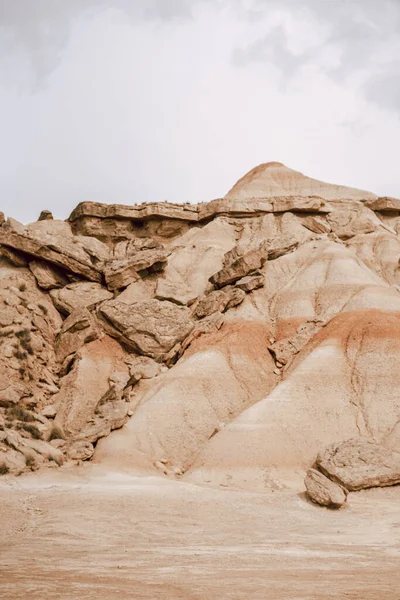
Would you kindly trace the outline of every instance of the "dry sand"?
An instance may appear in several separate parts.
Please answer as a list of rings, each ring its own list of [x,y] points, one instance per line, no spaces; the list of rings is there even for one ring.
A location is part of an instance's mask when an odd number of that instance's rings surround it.
[[[260,493],[220,488],[210,488],[153,477],[138,477],[124,473],[112,473],[90,465],[73,469],[50,470],[14,478],[3,477],[0,482],[1,522],[0,599],[112,599],[283,600],[346,599],[379,600],[400,598],[400,487],[365,491],[350,495],[349,506],[339,511],[321,509],[307,502],[302,493],[283,491]]]

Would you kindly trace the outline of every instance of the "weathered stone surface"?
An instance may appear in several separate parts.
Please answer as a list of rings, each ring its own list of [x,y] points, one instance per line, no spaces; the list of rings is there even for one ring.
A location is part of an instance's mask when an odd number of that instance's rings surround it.
[[[65,360],[67,356],[76,352],[86,343],[93,341],[102,335],[100,330],[90,312],[85,308],[78,308],[73,311],[65,320],[55,340],[55,349],[57,360],[61,363]]]
[[[382,487],[400,484],[400,453],[394,451],[369,439],[363,438],[354,438],[346,441],[333,444],[319,454],[316,461],[319,469],[328,477],[351,491],[375,487]]]
[[[263,244],[258,247],[245,253],[241,254],[239,249],[235,248],[225,255],[224,267],[210,278],[211,282],[219,288],[232,283],[246,276],[250,273],[259,269],[263,266],[267,259],[267,253],[264,244]]]
[[[264,286],[264,276],[261,274],[254,274],[256,275],[246,276],[235,282],[235,286],[240,289],[248,293],[254,290]]]
[[[96,441],[103,431],[113,429],[115,425],[119,426],[121,418],[120,411],[116,416],[116,424],[113,415],[94,415],[100,404],[119,400],[122,389],[111,380],[116,373],[120,373],[127,384],[129,377],[129,367],[127,363],[128,356],[118,343],[106,335],[101,339],[86,344],[80,351],[80,356],[69,373],[62,378],[60,392],[54,396],[54,402],[59,405],[54,424],[54,431],[59,432],[59,436],[68,439],[83,439],[90,442]],[[102,420],[100,428],[98,420]],[[115,394],[110,394],[111,388]]]
[[[302,324],[294,335],[271,344],[268,348],[274,357],[276,361],[283,365],[288,364],[291,360],[305,345],[322,326],[322,322],[317,322],[313,320],[313,321]]]
[[[384,229],[381,222],[374,212],[361,203],[345,204],[335,206],[335,209],[327,216],[327,220],[333,231],[340,239],[345,240],[349,239],[359,234],[365,234]]]
[[[315,216],[307,216],[302,219],[301,223],[308,229],[313,232],[317,234],[327,234],[331,232],[331,227],[327,220],[321,217]]]
[[[220,287],[233,283],[242,278],[262,268],[267,260],[273,260],[290,252],[298,246],[298,241],[291,239],[279,237],[270,240],[266,240],[256,247],[244,253],[240,246],[237,246],[225,254],[223,268],[209,279],[215,286]]]
[[[400,211],[400,199],[391,197],[380,197],[374,200],[370,200],[365,203],[365,206],[374,211],[385,212],[396,212]]]
[[[40,408],[46,405],[57,390],[56,384],[58,380],[57,365],[54,349],[54,337],[62,322],[61,318],[45,293],[38,289],[34,276],[28,269],[15,267],[2,258],[0,264],[0,406],[4,408],[21,405],[36,405]]]
[[[77,237],[73,235],[68,224],[61,221],[39,221],[25,227],[9,220],[0,227],[0,244],[15,250],[24,252],[29,255],[49,262],[92,281],[101,281],[101,269],[105,256],[99,256],[94,247],[93,243],[82,237]],[[96,250],[100,246],[96,245]]]
[[[191,305],[198,298],[198,292],[181,280],[175,282],[167,279],[160,278],[158,279],[155,291],[155,298],[159,300],[165,300],[170,301],[182,306]]]
[[[101,303],[112,298],[114,294],[99,284],[92,282],[74,282],[59,290],[51,290],[50,295],[56,308],[62,313],[69,314],[74,310],[78,308],[86,308],[92,310]]]
[[[132,362],[130,368],[131,381],[132,379],[136,382],[142,379],[151,379],[160,375],[164,373],[168,370],[165,366],[148,357],[143,356],[139,356],[131,360]]]
[[[214,291],[200,299],[194,311],[194,315],[198,318],[202,318],[210,315],[216,312],[220,312],[222,313],[229,309],[238,305],[245,299],[245,292],[242,290],[232,286],[228,286],[222,289]]]
[[[294,196],[296,197],[280,198],[273,199],[273,211],[276,213],[287,212],[289,211],[303,213],[327,213],[331,210],[321,197],[313,196],[305,198]]]
[[[152,300],[129,305],[125,304],[117,299],[105,303],[100,307],[99,314],[105,320],[107,332],[118,339],[121,343],[139,353],[157,359],[161,359],[189,334],[194,325],[190,312],[186,307],[181,307],[167,301]]]
[[[67,457],[71,460],[85,461],[90,459],[94,453],[94,447],[92,443],[87,441],[76,441],[71,444],[68,448],[67,453]]]
[[[225,254],[235,246],[236,240],[235,228],[225,219],[219,218],[200,228],[193,228],[170,245],[172,252],[162,277],[157,281],[156,298],[168,300],[184,305],[189,305],[198,297],[203,295],[210,288],[209,278],[215,273],[222,268]]]
[[[306,475],[304,482],[308,495],[313,502],[320,505],[335,508],[339,508],[345,504],[347,500],[348,491],[341,486],[333,482],[320,472],[314,469],[309,469]]]
[[[158,271],[162,270],[165,262],[171,251],[163,249],[148,249],[139,251],[134,255],[124,259],[119,259],[113,260],[107,263],[104,268],[104,273],[107,286],[110,290],[120,289],[126,287],[131,283],[140,277],[139,273],[150,268],[156,269]]]
[[[68,280],[61,270],[58,269],[43,261],[34,260],[29,263],[29,268],[35,277],[38,284],[42,289],[48,290],[60,288],[66,286],[69,282]]]
[[[1,246],[0,251],[1,255],[8,259],[13,264],[18,267],[27,267],[29,262],[27,256],[23,253],[12,249],[5,246]]]

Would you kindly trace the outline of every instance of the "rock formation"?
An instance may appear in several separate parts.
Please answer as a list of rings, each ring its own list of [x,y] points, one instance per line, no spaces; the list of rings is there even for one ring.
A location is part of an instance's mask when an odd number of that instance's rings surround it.
[[[349,448],[321,454],[305,481],[312,500],[335,507],[345,503],[348,490],[360,489],[366,480],[385,485],[397,483],[397,454],[400,450],[400,366],[400,200],[312,180],[278,163],[266,163],[247,173],[224,198],[197,205],[161,203],[126,206],[86,202],[78,205],[66,222],[53,219],[50,211],[43,211],[37,222],[25,226],[10,217],[0,219],[0,473],[11,473],[83,460],[188,480],[243,487],[297,486],[322,448],[354,439],[351,457]],[[391,455],[389,471],[381,472],[378,462]],[[367,461],[367,471],[362,473],[360,460]],[[344,465],[336,463],[343,454]]]

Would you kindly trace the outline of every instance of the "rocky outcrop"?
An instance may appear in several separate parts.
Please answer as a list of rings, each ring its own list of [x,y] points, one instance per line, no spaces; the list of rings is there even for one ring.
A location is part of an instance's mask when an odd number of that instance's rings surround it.
[[[305,478],[304,483],[309,497],[314,503],[332,508],[340,508],[346,503],[348,494],[347,490],[338,484],[333,482],[319,471],[315,469],[309,469]]]
[[[18,251],[40,260],[44,260],[59,267],[63,268],[68,272],[81,276],[92,281],[102,281],[102,265],[107,254],[107,248],[100,246],[101,242],[86,239],[82,237],[74,237],[67,223],[59,221],[46,220],[34,223],[26,227],[15,222],[5,222],[0,228],[0,244],[13,250]]]

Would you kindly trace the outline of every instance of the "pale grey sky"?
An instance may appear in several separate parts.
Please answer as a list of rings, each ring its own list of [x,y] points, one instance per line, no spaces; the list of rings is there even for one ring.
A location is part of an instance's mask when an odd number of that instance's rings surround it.
[[[25,222],[36,219],[41,209],[50,208],[56,217],[65,218],[77,203],[84,200],[121,203],[166,200],[180,202],[206,201],[225,194],[238,178],[260,162],[279,161],[308,175],[331,182],[356,186],[379,193],[400,196],[399,142],[400,138],[400,0],[169,0],[0,0],[0,176],[1,210]]]

